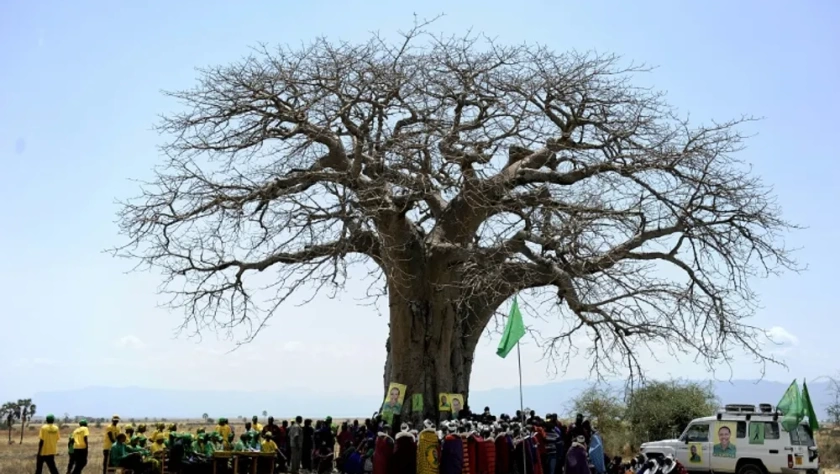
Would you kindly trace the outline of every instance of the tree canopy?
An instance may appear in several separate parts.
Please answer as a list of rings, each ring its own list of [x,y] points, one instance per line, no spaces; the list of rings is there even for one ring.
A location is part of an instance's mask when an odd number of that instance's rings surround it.
[[[533,290],[564,324],[545,339],[547,356],[567,361],[577,332],[588,333],[594,371],[624,369],[638,377],[640,348],[695,354],[711,366],[730,359],[733,347],[768,361],[760,346],[761,330],[748,324],[758,302],[749,279],[796,267],[781,237],[790,229],[770,191],[736,155],[744,146],[743,118],[696,125],[668,105],[662,93],[635,85],[633,77],[649,70],[612,55],[555,52],[541,45],[502,45],[480,36],[432,37],[420,23],[393,43],[377,35],[360,44],[319,39],[299,48],[261,46],[238,63],[201,68],[195,88],[166,93],[184,106],[161,119],[163,162],[137,198],[124,202],[118,221],[127,240],[115,253],[163,271],[171,305],[184,311],[184,329],[244,330],[248,342],[290,296],[309,286],[333,292],[344,287],[350,263],[371,262],[389,298],[391,333],[387,370],[402,384],[409,376],[398,367],[429,364],[461,349],[466,355],[446,370],[467,373],[465,382],[439,373],[435,383],[441,391],[461,389],[468,377],[476,341],[502,303],[517,292]],[[414,344],[427,356],[402,356],[397,351]]]
[[[655,381],[629,393],[627,403],[626,416],[636,444],[652,440],[672,439],[680,435],[690,421],[696,418],[713,415],[718,403],[711,385],[692,382],[672,381],[661,382]]]

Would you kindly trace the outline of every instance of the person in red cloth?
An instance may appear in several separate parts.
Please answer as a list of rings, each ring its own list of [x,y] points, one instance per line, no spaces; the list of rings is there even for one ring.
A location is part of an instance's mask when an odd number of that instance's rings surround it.
[[[394,451],[394,440],[388,434],[390,428],[387,424],[382,426],[382,430],[377,435],[374,447],[373,466],[373,474],[389,474],[389,472],[391,461]]]
[[[462,441],[463,462],[462,469],[462,474],[471,474],[470,467],[472,460],[470,456],[469,445],[468,439],[469,433],[467,430],[467,426],[463,423],[458,425],[459,436],[461,437]]]
[[[492,434],[488,426],[483,426],[481,433],[482,441],[479,447],[478,456],[478,474],[496,474],[495,440],[492,438]]]
[[[483,443],[483,439],[479,436],[477,432],[468,425],[469,431],[467,437],[467,441],[470,463],[469,470],[469,474],[478,474],[480,466],[479,453],[481,444]]]
[[[512,469],[511,461],[512,441],[509,434],[507,424],[500,425],[500,431],[496,436],[494,441],[496,452],[496,474],[509,474]]]
[[[410,431],[410,426],[406,423],[401,424],[400,431],[395,437],[395,443],[394,452],[389,466],[390,474],[416,474],[417,456],[417,445],[416,438]]]

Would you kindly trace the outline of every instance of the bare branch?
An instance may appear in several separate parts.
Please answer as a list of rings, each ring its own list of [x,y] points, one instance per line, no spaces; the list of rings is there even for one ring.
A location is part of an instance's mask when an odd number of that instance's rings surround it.
[[[546,356],[562,363],[574,355],[574,338],[586,332],[595,374],[609,373],[624,367],[639,378],[639,348],[696,356],[711,367],[731,360],[733,350],[745,350],[762,363],[773,360],[761,352],[761,330],[748,324],[759,300],[750,288],[751,279],[798,268],[782,238],[796,227],[784,220],[770,190],[737,158],[746,138],[739,130],[750,116],[719,123],[693,125],[667,105],[661,93],[633,85],[632,78],[649,70],[608,55],[551,52],[542,46],[504,46],[478,36],[436,37],[425,33],[426,22],[418,22],[394,45],[375,35],[366,44],[332,43],[322,38],[301,49],[261,47],[238,64],[202,69],[196,89],[168,94],[183,101],[184,111],[164,117],[159,128],[168,140],[162,149],[167,159],[140,198],[124,203],[119,222],[129,242],[115,252],[164,271],[173,306],[187,308],[187,326],[231,329],[246,323],[250,339],[288,296],[310,282],[318,288],[340,289],[351,256],[375,261],[385,280],[391,306],[412,304],[412,315],[422,306],[445,330],[459,328],[466,352],[508,297],[525,290],[554,311],[563,329],[545,338]],[[255,303],[247,281],[267,272],[264,287],[275,295],[266,306]]]

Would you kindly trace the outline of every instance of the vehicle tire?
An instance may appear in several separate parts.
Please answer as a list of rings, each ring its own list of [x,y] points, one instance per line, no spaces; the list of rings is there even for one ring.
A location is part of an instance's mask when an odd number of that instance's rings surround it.
[[[752,462],[748,462],[741,465],[737,470],[737,474],[764,474],[764,470],[761,465]]]

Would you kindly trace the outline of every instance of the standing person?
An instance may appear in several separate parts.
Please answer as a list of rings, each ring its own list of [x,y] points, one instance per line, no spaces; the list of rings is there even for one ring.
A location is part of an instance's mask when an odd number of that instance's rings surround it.
[[[546,474],[553,474],[557,471],[558,451],[558,442],[560,439],[560,434],[557,428],[556,421],[552,416],[545,421],[543,430],[545,439],[544,447],[545,453],[545,457],[544,470]]]
[[[103,458],[102,473],[107,474],[107,469],[109,465],[110,452],[112,447],[117,442],[117,437],[121,434],[121,430],[118,424],[120,420],[119,415],[112,415],[111,424],[106,429],[103,441]]]
[[[254,430],[261,433],[263,428],[263,426],[258,422],[258,418],[256,415],[252,417],[252,426]]]
[[[290,450],[290,454],[291,462],[290,471],[292,474],[296,474],[300,471],[303,447],[303,435],[301,425],[303,421],[301,416],[297,416],[289,428],[287,434]]]
[[[74,467],[74,460],[75,462],[74,453],[74,438],[71,434],[68,438],[68,463],[66,473],[68,474],[72,474]]]
[[[349,424],[346,421],[341,423],[338,435],[337,436],[337,441],[339,446],[339,450],[338,457],[341,458],[345,451],[347,447],[353,445],[353,435]]]
[[[224,449],[228,451],[231,450],[231,444],[233,439],[235,435],[233,430],[225,417],[219,418],[219,419],[214,431],[220,435],[223,443]]]
[[[565,474],[590,474],[588,463],[587,449],[585,445],[585,439],[583,435],[575,437],[566,455]]]
[[[57,455],[59,438],[60,436],[59,429],[55,424],[55,416],[49,413],[46,417],[46,422],[40,429],[38,450],[36,460],[36,474],[41,474],[45,463],[51,474],[58,474],[58,470],[55,463],[55,456]]]
[[[90,432],[89,431],[88,424],[86,418],[79,421],[79,427],[75,429],[71,435],[71,437],[74,441],[74,468],[72,474],[81,474],[88,461],[88,441]]]
[[[308,472],[312,470],[312,462],[314,442],[314,430],[311,419],[305,419],[303,429],[302,452],[302,468]]]

